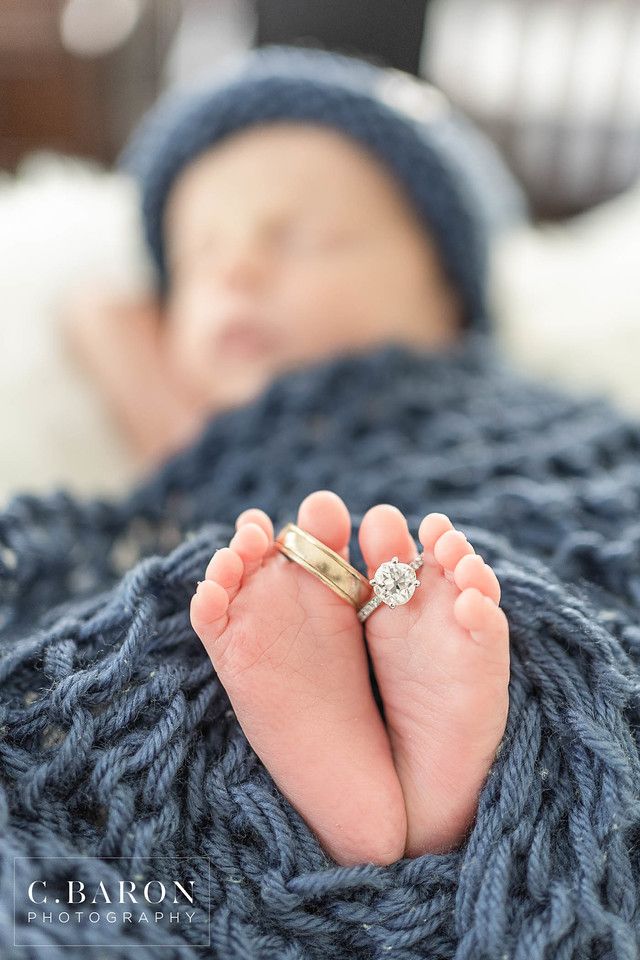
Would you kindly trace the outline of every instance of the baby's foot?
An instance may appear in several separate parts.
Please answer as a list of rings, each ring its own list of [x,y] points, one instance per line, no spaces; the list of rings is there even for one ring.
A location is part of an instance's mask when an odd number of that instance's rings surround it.
[[[403,855],[406,838],[406,815],[401,787],[394,767],[389,740],[371,688],[362,630],[354,608],[312,574],[274,549],[272,524],[266,513],[253,508],[240,514],[231,543],[215,553],[191,603],[191,619],[229,696],[244,733],[285,795],[316,833],[326,850],[341,864],[393,862]],[[351,521],[344,502],[331,491],[317,491],[300,504],[297,524],[346,558]]]
[[[405,795],[408,824],[406,856],[443,852],[461,843],[477,809],[478,794],[489,770],[505,728],[508,710],[509,640],[507,617],[499,607],[500,587],[495,574],[444,514],[430,513],[422,520],[418,535],[424,549],[424,564],[416,571],[420,583],[409,602],[391,609],[382,603],[365,621],[365,632],[383,702],[396,767]],[[389,504],[373,506],[363,517],[358,538],[371,579],[380,563],[397,556],[402,563],[412,560],[418,552],[402,512]]]

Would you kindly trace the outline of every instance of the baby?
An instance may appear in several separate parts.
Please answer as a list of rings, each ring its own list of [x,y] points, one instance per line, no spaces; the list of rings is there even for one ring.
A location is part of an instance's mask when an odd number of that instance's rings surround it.
[[[245,73],[196,103],[210,117],[223,116],[226,90],[244,93],[242,123],[197,134],[170,174],[146,171],[145,206],[149,241],[160,269],[161,297],[140,305],[86,300],[76,306],[70,327],[79,353],[99,380],[142,460],[150,465],[189,440],[213,413],[251,401],[278,373],[339,353],[359,351],[391,340],[430,352],[464,337],[476,317],[473,234],[451,220],[432,231],[402,175],[342,123],[293,109],[272,113],[279,94],[291,91],[290,104],[305,104],[306,62],[327,67],[326,105],[341,103],[365,111],[374,98],[349,86],[361,67],[331,54],[281,50],[253,53]],[[277,783],[337,862],[389,864],[402,857],[449,850],[463,840],[476,812],[478,796],[505,729],[508,708],[509,634],[496,575],[444,513],[424,515],[415,543],[403,514],[391,504],[375,504],[363,516],[358,539],[370,579],[384,560],[411,561],[421,551],[420,584],[409,601],[395,609],[382,604],[361,624],[353,606],[275,548],[272,519],[258,507],[240,513],[231,543],[214,554],[191,602],[191,620],[230,699],[245,735]],[[351,526],[348,505],[330,490],[316,490],[299,504],[296,523],[347,560]],[[424,118],[405,118],[381,104],[381,122],[399,125],[386,131],[388,149]],[[177,120],[164,126],[164,148],[179,153],[184,143],[184,105],[179,105]],[[445,185],[434,182],[441,173],[432,163],[434,211],[447,207]],[[382,718],[370,685],[366,647],[371,657],[385,711]],[[384,73],[362,64],[366,84]],[[259,88],[264,94],[252,115],[251,94]],[[463,211],[459,196],[446,215]],[[434,161],[421,140],[413,146]],[[416,168],[407,162],[407,181]]]

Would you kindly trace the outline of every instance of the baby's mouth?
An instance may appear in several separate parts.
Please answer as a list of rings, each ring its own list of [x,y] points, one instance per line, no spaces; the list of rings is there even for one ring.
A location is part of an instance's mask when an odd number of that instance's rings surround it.
[[[247,320],[235,320],[222,328],[216,338],[216,346],[221,352],[231,356],[246,358],[263,356],[273,350],[277,343],[277,338],[273,331],[265,325]]]

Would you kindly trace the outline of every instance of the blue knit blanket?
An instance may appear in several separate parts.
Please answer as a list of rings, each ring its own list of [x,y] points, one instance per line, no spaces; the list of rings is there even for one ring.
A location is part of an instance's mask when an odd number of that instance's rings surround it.
[[[392,343],[355,355],[344,355],[281,374],[254,402],[211,418],[197,442],[148,476],[124,500],[80,500],[61,490],[47,497],[16,496],[0,516],[0,953],[1,957],[197,958],[210,937],[207,956],[259,960],[400,958],[636,960],[639,954],[640,834],[640,423],[624,417],[599,396],[574,397],[513,372],[486,337],[471,334],[464,343],[437,354],[414,352]],[[511,631],[510,709],[504,741],[479,797],[478,815],[463,843],[453,852],[398,861],[390,866],[340,867],[325,854],[310,829],[282,795],[242,734],[227,696],[189,622],[189,599],[214,549],[228,543],[238,511],[259,505],[279,524],[293,518],[301,498],[318,487],[341,494],[353,514],[353,562],[363,569],[356,536],[361,516],[375,502],[392,502],[406,513],[414,536],[425,512],[445,511],[497,571]],[[32,875],[29,857],[54,857],[87,880],[148,875],[150,858],[163,858],[168,878],[185,862],[209,880],[210,920],[169,929],[117,922],[108,930],[109,949],[89,951],[106,936],[89,925],[52,925],[35,933],[19,913],[14,931],[13,897]]]

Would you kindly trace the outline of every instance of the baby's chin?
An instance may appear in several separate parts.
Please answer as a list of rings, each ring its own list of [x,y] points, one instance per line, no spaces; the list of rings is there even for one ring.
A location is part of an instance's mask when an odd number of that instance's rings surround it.
[[[216,365],[221,372],[220,376],[215,378],[210,382],[208,392],[211,412],[244,405],[255,399],[270,383],[279,370],[279,366],[272,364],[260,364],[246,360],[242,362],[225,360]]]

